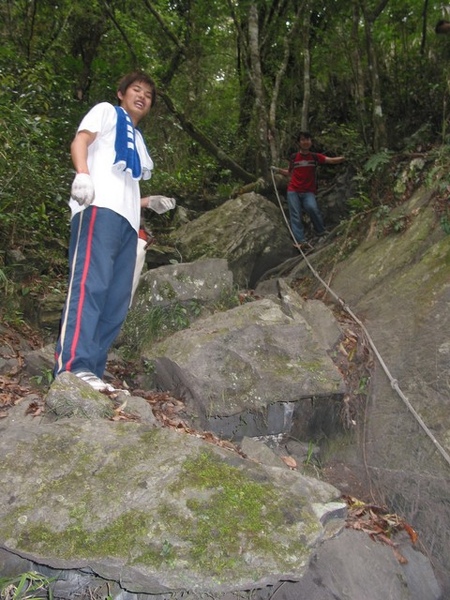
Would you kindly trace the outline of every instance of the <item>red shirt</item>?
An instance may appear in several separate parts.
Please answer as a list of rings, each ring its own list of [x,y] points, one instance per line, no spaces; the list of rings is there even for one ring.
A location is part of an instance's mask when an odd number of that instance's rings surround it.
[[[317,189],[316,178],[316,168],[317,164],[323,164],[326,160],[326,156],[322,154],[309,152],[305,155],[300,152],[295,153],[297,154],[291,156],[289,167],[289,171],[291,175],[287,190],[288,191],[294,191],[300,193],[309,192],[316,193]]]

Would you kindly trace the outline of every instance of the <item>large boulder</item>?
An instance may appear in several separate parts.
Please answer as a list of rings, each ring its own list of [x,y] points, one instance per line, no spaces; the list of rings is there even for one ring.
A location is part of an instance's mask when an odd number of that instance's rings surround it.
[[[450,236],[446,234],[437,217],[432,201],[434,192],[426,189],[415,193],[412,198],[383,218],[375,218],[368,224],[365,238],[344,261],[338,262],[338,247],[334,243],[308,258],[313,266],[330,285],[336,296],[362,320],[378,353],[370,383],[370,398],[363,419],[359,420],[363,445],[360,451],[360,460],[371,477],[373,486],[392,508],[408,518],[431,550],[450,598],[450,504],[450,413],[448,406],[450,395],[449,361],[450,297],[449,271],[450,257]],[[302,262],[290,274],[290,282],[305,280],[308,269]],[[324,287],[317,282],[307,292],[314,294]]]
[[[440,590],[428,560],[411,546],[410,538],[394,540],[395,554],[390,546],[374,542],[366,533],[344,529],[347,509],[335,487],[291,469],[281,461],[246,446],[251,455],[246,459],[237,447],[225,447],[209,436],[134,422],[114,422],[95,415],[52,421],[47,417],[38,420],[14,408],[14,418],[0,421],[0,452],[3,460],[0,475],[0,574],[11,577],[33,570],[55,580],[51,585],[54,598],[89,597],[103,589],[109,598],[137,600],[143,597],[166,600],[170,597],[263,600],[274,599],[345,600],[381,600],[391,596],[399,600],[440,600]],[[61,394],[64,386],[75,396],[70,380],[61,379],[56,394]],[[83,405],[83,389],[77,391]]]
[[[132,308],[140,312],[145,311],[150,307],[159,306],[164,307],[175,303],[187,306],[191,303],[196,303],[200,306],[214,305],[226,296],[234,294],[234,287],[233,275],[229,268],[226,259],[203,259],[192,263],[171,264],[147,271],[141,277]]]
[[[157,387],[168,390],[185,399],[191,416],[205,429],[210,429],[224,436],[238,439],[245,435],[271,435],[287,432],[295,420],[302,422],[304,432],[311,413],[311,398],[326,405],[330,420],[340,411],[345,385],[341,374],[327,354],[327,349],[311,327],[300,309],[301,299],[291,290],[292,297],[297,296],[297,304],[291,303],[290,314],[286,314],[286,308],[270,299],[259,300],[195,321],[189,329],[180,331],[158,343],[144,344],[141,352],[145,363],[154,363],[154,381]]]
[[[104,578],[119,581],[124,590],[137,593],[158,594],[185,589],[209,593],[273,584],[282,576],[297,579],[303,575],[314,547],[324,534],[323,516],[329,502],[333,513],[340,492],[334,487],[286,468],[268,467],[243,458],[236,452],[205,441],[199,436],[133,422],[113,422],[98,418],[64,419],[51,423],[37,421],[1,423],[0,448],[2,463],[0,478],[0,545],[18,555],[58,569],[87,569]]]
[[[281,263],[293,254],[292,242],[279,208],[262,196],[252,192],[227,201],[219,207],[204,214],[198,218],[181,226],[170,235],[170,243],[175,246],[184,263],[206,258],[222,258],[226,259],[233,274],[235,283],[242,288],[252,287],[262,274],[272,267]]]

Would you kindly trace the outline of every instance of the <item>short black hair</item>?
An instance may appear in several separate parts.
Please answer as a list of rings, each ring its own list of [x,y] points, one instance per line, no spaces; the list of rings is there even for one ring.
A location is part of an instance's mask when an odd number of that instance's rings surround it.
[[[151,107],[153,107],[156,101],[156,87],[155,83],[152,78],[142,71],[134,71],[127,74],[122,77],[118,84],[117,92],[120,92],[124,95],[126,91],[130,86],[136,82],[141,82],[146,84],[150,87],[152,92],[152,96]]]
[[[297,140],[299,142],[302,137],[308,139],[312,139],[312,135],[307,131],[301,131],[298,133]]]
[[[437,23],[435,27],[435,33],[440,34],[444,34],[449,32],[450,30],[450,22],[446,20],[440,19]]]

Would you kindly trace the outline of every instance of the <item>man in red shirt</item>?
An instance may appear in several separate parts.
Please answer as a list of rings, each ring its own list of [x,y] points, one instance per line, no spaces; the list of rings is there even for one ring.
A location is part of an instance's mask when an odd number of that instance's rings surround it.
[[[289,210],[291,229],[296,241],[294,245],[298,247],[306,243],[304,229],[302,221],[302,211],[304,210],[310,217],[315,231],[318,236],[322,236],[326,234],[322,216],[318,207],[316,199],[317,188],[316,171],[318,164],[339,164],[345,160],[345,156],[331,157],[318,153],[311,153],[312,138],[309,132],[300,132],[298,137],[299,151],[291,156],[289,169],[275,169],[280,173],[290,178],[287,190],[287,199]]]

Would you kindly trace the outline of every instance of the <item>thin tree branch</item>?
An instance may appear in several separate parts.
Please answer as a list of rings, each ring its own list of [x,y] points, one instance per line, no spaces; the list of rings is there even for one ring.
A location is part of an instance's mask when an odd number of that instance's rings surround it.
[[[182,128],[189,136],[200,144],[210,154],[215,157],[220,164],[225,168],[229,169],[236,177],[247,183],[254,182],[258,177],[248,172],[239,165],[216,145],[212,140],[190,121],[175,106],[168,94],[159,89],[158,94],[163,100],[171,114],[175,116]]]
[[[177,37],[173,33],[169,27],[166,24],[161,16],[149,0],[143,0],[144,4],[158,22],[161,28],[165,34],[175,45],[184,55],[185,50],[184,46]]]
[[[420,52],[422,56],[424,55],[426,42],[427,19],[428,1],[429,0],[425,0],[424,3],[422,14],[423,18],[422,23],[422,34],[421,47]]]
[[[138,62],[136,54],[133,49],[132,45],[127,36],[125,32],[115,17],[114,11],[110,6],[107,0],[104,0],[104,5],[108,16],[111,20],[116,28],[119,32],[128,48],[131,55],[133,64],[136,66]]]

